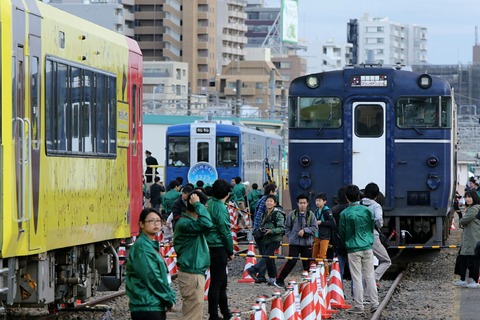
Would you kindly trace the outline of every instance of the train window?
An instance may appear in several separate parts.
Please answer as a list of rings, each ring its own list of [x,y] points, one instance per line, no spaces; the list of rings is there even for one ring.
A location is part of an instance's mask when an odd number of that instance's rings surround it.
[[[190,166],[190,141],[189,137],[183,137],[170,136],[168,139],[168,155],[167,166]]]
[[[228,167],[238,167],[238,137],[217,137],[217,166]]]
[[[383,135],[384,129],[384,124],[383,107],[377,104],[368,105],[364,104],[360,104],[355,107],[355,134],[359,137],[379,137]]]
[[[33,149],[38,150],[39,148],[39,124],[40,120],[39,109],[40,103],[39,101],[40,97],[39,74],[39,57],[33,56],[31,60],[31,81],[30,85],[31,97],[31,114],[32,136],[32,145]]]
[[[452,120],[451,117],[451,105],[452,103],[449,97],[403,97],[398,99],[396,106],[396,123],[399,128],[450,128]]]
[[[116,121],[117,110],[116,105],[116,79],[111,77],[107,77],[108,111],[108,136],[109,146],[108,150],[109,154],[116,154],[116,142],[117,138],[116,137],[117,130]]]
[[[290,99],[290,104],[289,113],[290,119],[295,119],[290,121],[290,127],[309,128],[322,128],[326,129],[333,128],[339,128],[342,124],[341,120],[342,118],[342,104],[340,99],[335,97],[301,97],[297,99]]]
[[[47,58],[45,66],[45,115],[46,119],[45,124],[47,155],[62,154],[70,154],[106,157],[114,157],[116,153],[116,77],[92,70],[86,70],[79,66],[74,66]]]
[[[93,125],[95,120],[94,116],[93,107],[94,102],[93,72],[89,70],[84,70],[83,77],[83,95],[82,118],[82,126],[83,148],[84,152],[89,153],[94,152],[94,144]]]
[[[197,162],[209,162],[209,143],[207,142],[198,142],[197,145]]]

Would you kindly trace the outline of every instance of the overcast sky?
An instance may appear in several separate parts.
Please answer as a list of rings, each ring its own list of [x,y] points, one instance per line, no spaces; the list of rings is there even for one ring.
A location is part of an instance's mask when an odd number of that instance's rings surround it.
[[[428,31],[428,63],[435,64],[455,64],[459,62],[465,64],[472,61],[472,48],[475,43],[475,26],[480,27],[480,0],[365,0],[299,0],[299,40],[305,40],[309,48],[307,54],[311,57],[317,55],[321,44],[325,43],[330,37],[336,44],[346,43],[346,25],[350,19],[359,19],[366,13],[371,17],[388,17],[391,22],[403,24],[414,24],[426,27]],[[280,0],[265,0],[266,5],[270,7],[280,7]]]

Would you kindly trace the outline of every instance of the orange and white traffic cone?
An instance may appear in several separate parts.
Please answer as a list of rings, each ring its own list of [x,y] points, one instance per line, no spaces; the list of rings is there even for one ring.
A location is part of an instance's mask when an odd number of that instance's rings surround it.
[[[256,303],[260,306],[261,310],[260,317],[261,320],[267,320],[266,304],[266,300],[265,296],[259,296],[256,301]]]
[[[232,316],[231,320],[241,320],[241,312],[237,310],[233,310],[235,311],[232,311]]]
[[[288,283],[289,286],[292,286],[293,290],[294,297],[295,309],[297,312],[298,317],[300,320],[301,316],[301,304],[300,306],[301,298],[300,293],[299,286],[295,280],[294,279],[290,279]]]
[[[126,259],[126,246],[125,241],[123,238],[120,242],[119,248],[118,249],[118,253],[119,261],[120,265],[123,265]]]
[[[284,315],[282,302],[281,298],[281,294],[279,290],[275,290],[273,294],[274,300],[273,298],[272,303],[270,311],[269,320],[284,320]]]
[[[252,312],[253,312],[250,317],[250,320],[266,320],[266,318],[264,319],[262,319],[262,315],[261,308],[258,304],[253,304],[251,308]]]
[[[335,310],[331,310],[328,301],[328,287],[326,279],[324,264],[324,262],[319,262],[317,266],[318,280],[319,285],[318,288],[319,293],[320,297],[320,304],[321,314],[322,318],[327,319],[329,319],[334,311]]]
[[[247,257],[242,277],[243,278],[238,280],[238,283],[253,283],[255,282],[253,278],[248,274],[247,269],[248,269],[256,264],[256,258],[252,256],[256,255],[255,254],[254,242],[249,242],[248,251],[247,255],[251,256]]]
[[[302,287],[301,298],[301,316],[303,320],[314,320],[316,319],[314,307],[314,303],[312,289],[310,279],[308,276],[304,279],[305,281]]]
[[[173,246],[170,246],[166,256],[166,262],[168,269],[170,275],[172,276],[177,274],[178,272],[178,268],[176,264],[176,254]]]
[[[330,303],[332,307],[342,309],[350,309],[351,305],[346,304],[344,296],[343,285],[341,279],[340,269],[338,260],[334,257],[328,287],[328,294],[330,298]]]
[[[204,301],[207,301],[208,299],[208,295],[211,278],[210,280],[210,268],[208,268],[206,272],[206,279],[204,289]]]
[[[286,297],[285,297],[283,306],[284,310],[284,319],[287,320],[298,320],[300,319],[297,311],[294,294],[294,287],[290,284],[286,287],[288,292]]]
[[[310,274],[310,280],[312,291],[314,304],[315,316],[317,319],[320,314],[321,316],[320,305],[320,301],[317,284],[316,275],[316,268],[315,268],[311,266],[310,269],[309,276]]]

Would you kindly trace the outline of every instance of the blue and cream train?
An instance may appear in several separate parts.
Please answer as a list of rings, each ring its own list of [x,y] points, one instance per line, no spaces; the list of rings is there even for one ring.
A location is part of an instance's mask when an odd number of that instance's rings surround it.
[[[340,70],[303,76],[292,81],[289,92],[289,183],[292,199],[301,192],[314,196],[317,192],[326,192],[331,205],[339,187],[352,183],[363,189],[369,182],[377,182],[383,195],[384,224],[383,231],[391,240],[391,245],[409,244],[422,245],[442,245],[447,237],[451,220],[451,209],[456,181],[456,119],[453,92],[448,82],[440,78],[405,70],[401,67],[355,66]]]
[[[142,73],[142,57],[137,42],[35,0],[1,0],[0,5],[0,80],[1,117],[0,140],[0,221],[0,300],[2,307],[17,306],[57,305],[86,299],[94,295],[96,290],[117,289],[122,279],[121,264],[117,252],[120,240],[138,234],[138,217],[142,207],[142,125],[141,121]]]
[[[220,120],[216,121],[199,121],[189,124],[181,124],[169,126],[166,133],[166,179],[167,183],[177,177],[182,177],[184,180],[195,184],[199,179],[207,184],[211,184],[218,178],[223,178],[230,182],[233,177],[241,177],[243,182],[257,183],[260,189],[264,181],[273,180],[280,186],[281,178],[281,160],[283,148],[283,141],[282,137],[229,121]]]

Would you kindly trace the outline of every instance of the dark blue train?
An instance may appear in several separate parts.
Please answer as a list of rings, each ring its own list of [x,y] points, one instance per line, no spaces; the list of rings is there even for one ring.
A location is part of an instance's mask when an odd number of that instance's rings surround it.
[[[456,112],[451,86],[446,80],[428,75],[405,70],[399,67],[356,66],[341,70],[303,76],[292,81],[289,91],[289,142],[288,146],[289,186],[293,203],[296,195],[302,192],[312,195],[311,205],[317,192],[326,192],[331,205],[339,187],[352,183],[363,189],[369,182],[377,182],[383,195],[384,225],[383,232],[391,238],[391,245],[415,244],[420,245],[442,245],[447,237],[451,220],[451,209],[456,181]]]

